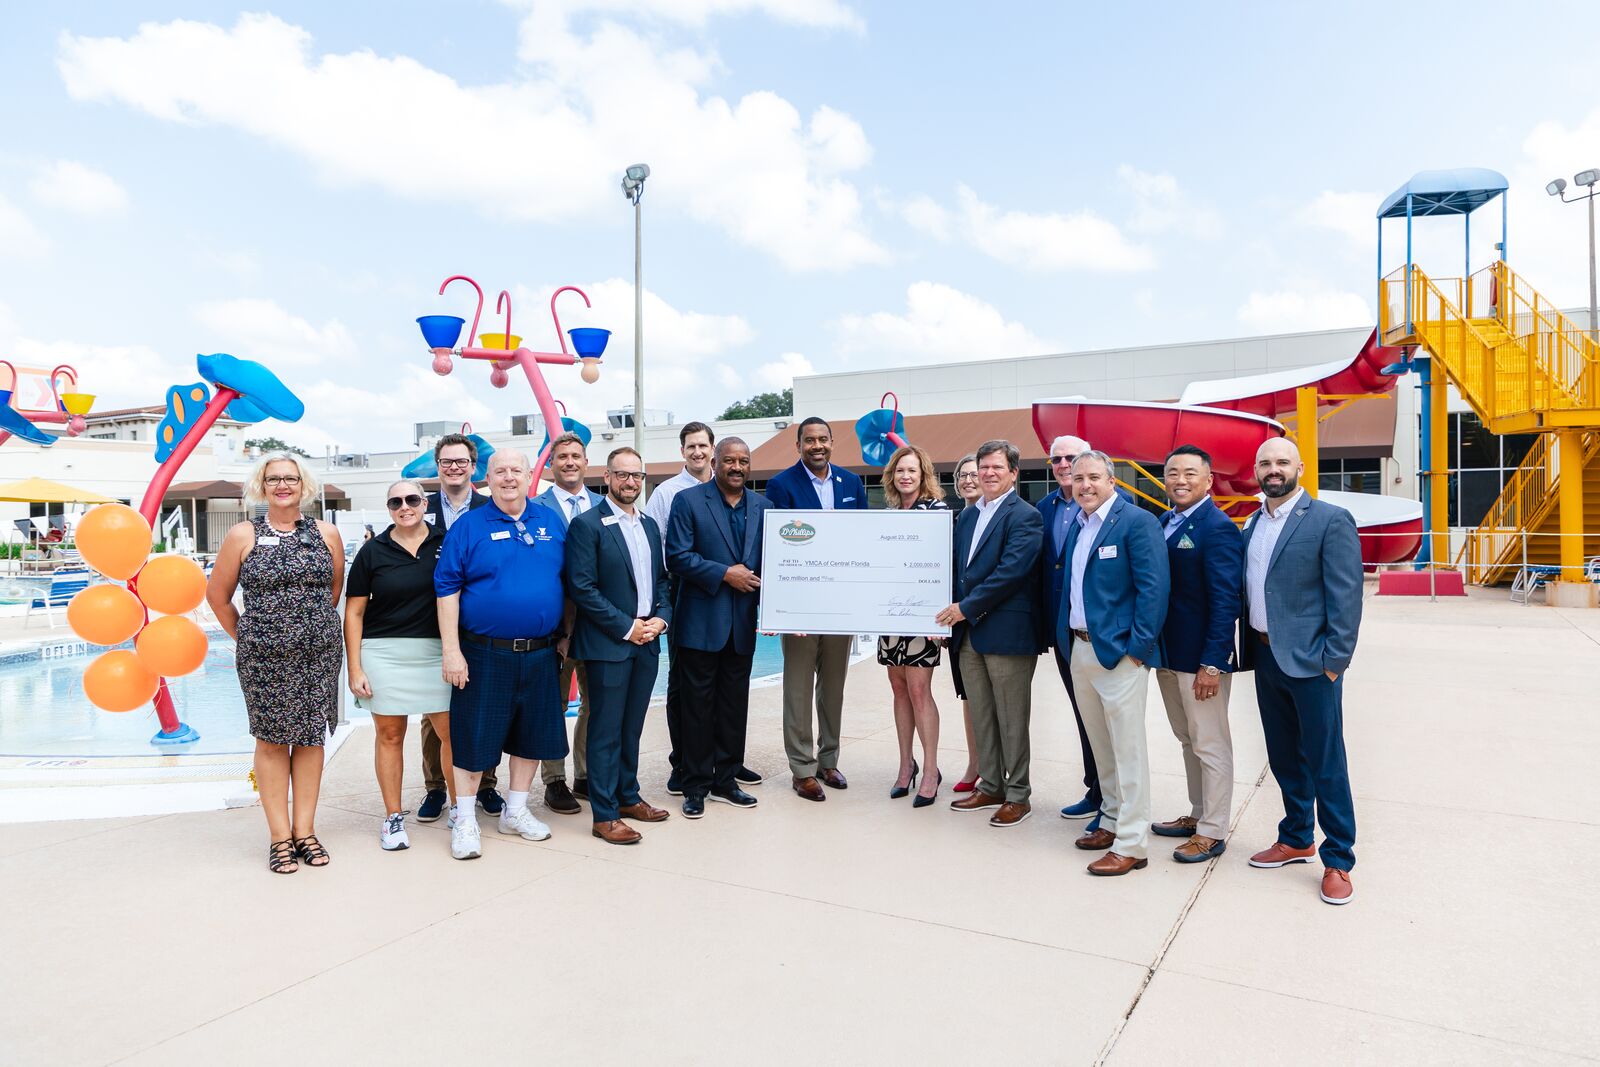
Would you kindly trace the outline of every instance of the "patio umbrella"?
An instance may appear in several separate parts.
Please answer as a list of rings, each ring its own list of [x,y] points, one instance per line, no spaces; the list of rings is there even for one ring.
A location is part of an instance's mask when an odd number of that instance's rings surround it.
[[[83,503],[96,504],[117,502],[113,498],[91,491],[40,478],[30,478],[20,481],[0,484],[0,501],[9,502],[54,503]]]

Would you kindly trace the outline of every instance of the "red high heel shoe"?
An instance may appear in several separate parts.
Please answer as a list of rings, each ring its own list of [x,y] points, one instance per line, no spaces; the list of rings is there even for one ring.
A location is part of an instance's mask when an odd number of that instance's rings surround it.
[[[970,781],[959,781],[953,788],[953,792],[958,793],[968,793],[974,790],[977,780],[976,778]]]

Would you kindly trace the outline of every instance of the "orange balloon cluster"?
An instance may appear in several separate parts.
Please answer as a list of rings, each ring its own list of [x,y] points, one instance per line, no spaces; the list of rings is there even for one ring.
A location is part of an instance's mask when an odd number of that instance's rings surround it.
[[[102,654],[87,667],[83,680],[85,693],[96,706],[111,712],[131,711],[154,699],[161,678],[188,674],[202,666],[208,644],[202,628],[183,615],[196,609],[205,597],[206,575],[195,561],[179,556],[150,557],[151,527],[137,511],[122,504],[107,504],[89,511],[76,527],[76,542],[85,562],[108,578],[129,582],[128,587],[108,584],[93,585],[76,594],[67,609],[68,623],[78,636],[95,645],[116,645],[135,638],[135,650],[116,649]],[[149,610],[165,616],[147,623]]]

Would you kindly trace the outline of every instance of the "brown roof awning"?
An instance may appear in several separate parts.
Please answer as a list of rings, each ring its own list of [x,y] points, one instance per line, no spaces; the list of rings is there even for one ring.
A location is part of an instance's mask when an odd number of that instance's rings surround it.
[[[1352,402],[1320,422],[1318,430],[1318,453],[1324,457],[1356,459],[1387,458],[1393,456],[1396,418],[1396,401],[1393,394]]]
[[[1033,428],[1031,408],[906,416],[906,439],[926,450],[940,472],[950,472],[961,458],[989,439],[1007,439],[1019,449],[1023,463],[1030,466],[1044,463],[1046,455]],[[784,432],[770,439],[755,450],[752,457],[752,477],[763,480],[794,464],[798,459],[792,433]],[[834,432],[833,463],[863,476],[880,474],[880,469],[864,464],[852,420],[831,420]]]

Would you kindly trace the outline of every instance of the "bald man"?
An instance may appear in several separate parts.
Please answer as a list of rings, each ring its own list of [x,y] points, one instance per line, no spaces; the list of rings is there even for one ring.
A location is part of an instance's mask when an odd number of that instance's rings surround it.
[[[1310,497],[1299,485],[1304,466],[1293,442],[1273,438],[1258,449],[1255,470],[1265,503],[1243,528],[1245,571],[1240,650],[1241,669],[1255,670],[1255,686],[1270,765],[1282,793],[1285,812],[1275,844],[1250,858],[1253,867],[1274,868],[1310,861],[1320,851],[1313,848],[1315,825],[1323,827],[1321,900],[1338,906],[1349,902],[1354,894],[1349,874],[1354,864],[1355,819],[1342,728],[1342,684],[1356,645],[1362,605],[1363,575],[1358,529],[1348,511]]]

